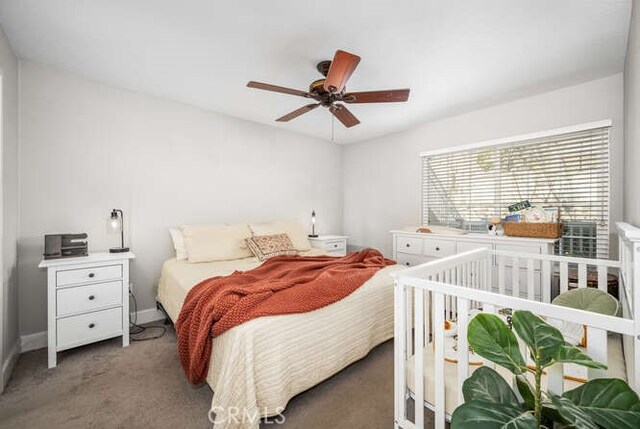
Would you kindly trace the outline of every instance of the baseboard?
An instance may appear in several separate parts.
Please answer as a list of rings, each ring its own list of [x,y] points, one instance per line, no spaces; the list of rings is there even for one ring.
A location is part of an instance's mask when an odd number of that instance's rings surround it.
[[[20,341],[21,345],[20,349],[21,353],[23,353],[47,347],[48,339],[47,335],[47,331],[43,331],[32,334],[20,336]]]
[[[0,393],[3,392],[7,384],[19,357],[19,343],[17,340],[11,348],[7,357],[3,363],[0,383]]]
[[[47,347],[48,338],[47,337],[47,331],[43,331],[32,334],[20,336],[20,352],[23,353]],[[136,324],[142,324],[166,319],[165,316],[160,310],[153,308],[151,309],[141,310],[136,313]]]
[[[142,324],[162,320],[164,320],[166,317],[163,312],[155,308],[143,310],[137,312],[136,315],[137,318],[136,321],[137,324]]]

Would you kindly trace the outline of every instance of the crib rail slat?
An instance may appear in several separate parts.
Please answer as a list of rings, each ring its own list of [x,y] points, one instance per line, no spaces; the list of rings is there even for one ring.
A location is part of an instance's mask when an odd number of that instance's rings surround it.
[[[560,278],[560,293],[564,293],[564,292],[568,291],[568,282],[569,278],[568,271],[568,263],[566,262],[560,262],[559,266],[560,270],[559,274]]]
[[[608,292],[608,272],[607,267],[603,266],[599,266],[597,267],[598,277],[598,289],[605,292]]]
[[[542,280],[541,284],[542,290],[542,301],[546,303],[551,303],[551,278],[552,274],[551,265],[551,261],[542,261]]]
[[[424,403],[424,321],[425,317],[424,298],[424,290],[415,290],[414,313],[414,335],[415,349],[414,362],[414,393],[416,406],[415,407],[415,423],[421,427],[423,426],[424,416],[424,407],[420,405]]]
[[[406,328],[406,319],[407,315],[406,308],[406,287],[400,284],[397,278],[394,283],[395,315],[394,326],[395,340],[394,344],[395,374],[394,391],[395,389],[395,418],[397,423],[399,419],[406,420],[406,396],[407,392],[406,383],[406,361],[407,357],[405,332]]]
[[[434,293],[434,310],[435,340],[434,367],[435,379],[435,396],[434,400],[435,404],[435,429],[445,429],[445,387],[444,334],[444,295],[441,293]],[[416,399],[417,405],[422,403]],[[424,409],[420,405],[415,408]],[[420,422],[420,427],[424,426],[420,419]]]
[[[547,390],[551,393],[557,395],[562,395],[564,392],[564,368],[562,363],[556,363],[547,369],[548,378],[547,385]]]
[[[458,402],[463,404],[464,400],[462,388],[464,382],[467,378],[469,373],[469,350],[467,334],[468,336],[469,310],[469,300],[462,298],[458,298],[457,312],[458,314],[458,391]]]
[[[515,255],[512,259],[512,292],[513,296],[518,297],[520,296],[520,274],[519,276],[520,265],[519,258]]]
[[[607,331],[605,330],[589,327],[587,330],[587,355],[596,361],[606,365],[608,356],[607,349]],[[606,370],[593,369],[589,368],[588,373],[589,379],[600,378],[606,377]]]
[[[535,298],[534,293],[535,295],[534,274],[534,260],[530,258],[527,261],[527,293],[528,299],[532,300]]]
[[[498,255],[498,273],[499,291],[500,295],[505,293],[505,257],[500,255],[499,257]]]
[[[587,265],[585,264],[578,264],[578,287],[581,288],[587,287]]]

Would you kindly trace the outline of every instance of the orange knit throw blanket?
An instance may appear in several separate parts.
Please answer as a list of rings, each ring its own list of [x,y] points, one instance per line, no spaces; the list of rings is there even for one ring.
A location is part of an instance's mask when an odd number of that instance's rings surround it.
[[[205,380],[211,353],[212,336],[217,336],[231,328],[258,317],[308,312],[336,302],[352,293],[380,269],[395,262],[385,258],[375,249],[367,249],[338,258],[329,256],[280,256],[271,258],[255,269],[243,272],[237,271],[230,275],[210,278],[199,283],[188,294],[175,325],[178,338],[178,352],[183,367],[191,383],[197,384]]]

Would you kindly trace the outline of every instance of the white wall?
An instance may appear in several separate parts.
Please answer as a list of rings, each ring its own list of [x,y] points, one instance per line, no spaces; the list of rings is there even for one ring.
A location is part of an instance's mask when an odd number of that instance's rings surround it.
[[[350,236],[352,244],[379,248],[390,256],[391,250],[390,230],[406,226],[420,225],[421,220],[421,167],[419,153],[426,150],[455,146],[504,137],[574,125],[604,119],[613,119],[611,138],[612,186],[611,219],[615,221],[622,219],[623,157],[623,78],[621,73],[612,76],[445,119],[427,123],[403,132],[343,147],[344,209],[344,232]]]
[[[191,223],[210,223],[291,218],[306,222],[313,207],[317,212],[320,232],[342,232],[341,148],[334,144],[183,105],[91,82],[72,75],[24,61],[21,65],[20,85],[21,143],[20,173],[21,229],[19,242],[20,332],[25,335],[46,329],[46,274],[37,268],[43,249],[43,234],[62,232],[88,232],[91,250],[104,250],[117,244],[118,237],[106,234],[107,217],[111,208],[123,208],[125,215],[127,240],[138,257],[132,264],[132,276],[139,309],[155,308],[155,292],[162,261],[172,255],[168,227]]]
[[[0,327],[3,331],[3,342],[0,355],[2,368],[4,377],[2,381],[6,383],[11,368],[12,362],[10,353],[16,351],[18,335],[18,303],[17,258],[18,206],[18,105],[19,101],[18,88],[19,64],[3,31],[0,26],[0,73],[2,77],[2,125],[1,152],[2,208],[1,212],[2,222],[2,250],[1,265],[3,296],[0,302],[3,306],[0,312],[2,316]]]
[[[640,227],[640,139],[640,18],[639,3],[635,2],[632,11],[624,75],[625,97],[625,168],[625,203],[624,218],[628,222]]]

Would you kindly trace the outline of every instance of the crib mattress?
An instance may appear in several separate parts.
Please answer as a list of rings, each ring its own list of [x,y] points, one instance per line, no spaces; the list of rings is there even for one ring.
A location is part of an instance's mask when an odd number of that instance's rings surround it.
[[[608,365],[607,376],[609,377],[622,379],[626,381],[626,372],[622,344],[622,337],[616,333],[608,336]],[[450,416],[459,404],[458,400],[457,383],[458,378],[457,363],[445,362],[445,398],[446,404],[445,411]],[[424,349],[424,398],[427,403],[433,404],[435,399],[434,349],[431,345],[427,345]],[[412,395],[415,391],[415,361],[414,356],[408,359],[406,371],[407,375],[407,384]],[[573,389],[583,384],[576,381],[565,379],[564,386],[565,391]],[[496,366],[496,370],[506,379],[510,379],[510,373],[502,368]],[[470,374],[481,366],[471,365],[469,367]],[[546,389],[547,381],[547,377],[543,375],[542,382],[542,386]]]

